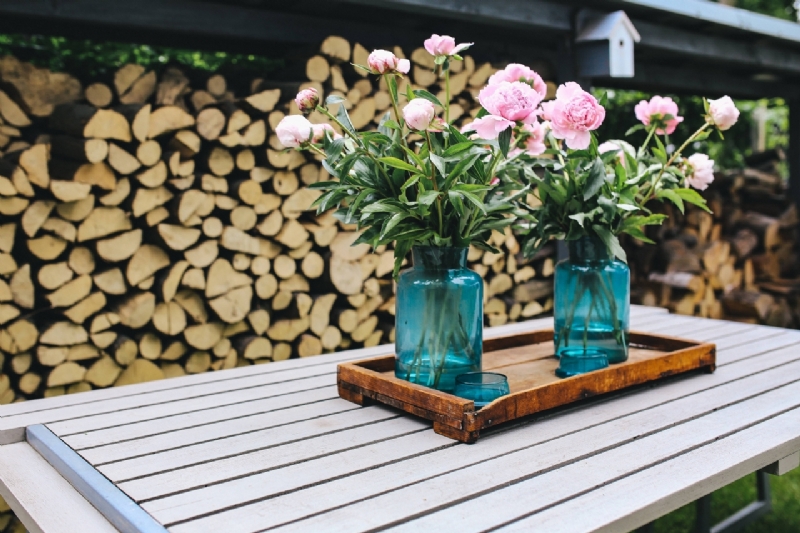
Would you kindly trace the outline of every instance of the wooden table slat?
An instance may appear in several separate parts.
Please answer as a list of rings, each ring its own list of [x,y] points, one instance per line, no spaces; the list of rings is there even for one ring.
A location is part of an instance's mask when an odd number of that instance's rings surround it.
[[[494,456],[515,451],[542,442],[625,419],[630,428],[639,423],[657,422],[655,413],[664,411],[667,417],[679,416],[675,406],[682,402],[688,410],[684,415],[688,417],[708,409],[708,405],[725,405],[725,393],[742,394],[746,383],[750,383],[749,392],[767,389],[777,379],[800,376],[800,353],[795,349],[786,349],[755,360],[746,360],[719,370],[715,374],[677,380],[669,384],[585,407],[514,429],[502,435],[487,435],[486,442],[438,453],[436,458],[422,458],[389,467],[385,471],[377,470],[282,497],[278,500],[267,500],[239,510],[235,509],[201,521],[218,523],[226,519],[232,523],[247,522],[247,516],[271,517],[268,522],[293,513],[295,509],[314,508],[315,512],[326,509],[325,504],[340,505],[344,493],[349,498],[359,491],[368,494],[374,485],[382,480],[387,489],[392,486],[384,480],[395,480],[399,484],[487,460]],[[186,519],[190,510],[183,502],[193,501],[201,509],[223,508],[231,503],[236,494],[267,497],[271,492],[268,476],[254,476],[229,483],[207,487],[193,492],[150,502],[144,507],[162,520],[168,522]],[[756,374],[771,364],[775,369]],[[787,370],[791,365],[795,374]]]
[[[792,450],[800,450],[800,410],[796,409],[647,469],[573,499],[560,506],[515,522],[499,530],[505,533],[539,530],[572,533],[626,531],[632,530],[770,464]],[[626,501],[626,507],[608,505],[609,501]],[[564,516],[572,517],[566,522]]]
[[[278,528],[276,532],[324,530],[329,533],[344,532],[351,533],[406,522],[409,514],[435,510],[446,505],[448,517],[463,514],[467,498],[471,509],[491,509],[491,512],[471,513],[470,529],[474,532],[505,522],[503,511],[508,509],[510,514],[544,508],[572,495],[582,487],[594,487],[667,460],[694,447],[707,444],[726,434],[743,429],[800,406],[800,381],[724,408],[645,436],[648,423],[661,425],[673,412],[665,413],[659,422],[655,413],[647,420],[624,420],[590,429],[578,438],[556,440],[512,454],[496,458],[419,483]],[[420,520],[411,531],[430,531],[431,523]],[[450,528],[448,520],[439,516],[433,521],[438,532],[444,523]],[[482,492],[502,488],[478,498]],[[800,379],[800,367],[795,377]],[[380,509],[379,513],[367,509]]]
[[[104,533],[118,533],[117,529],[84,498],[40,455],[27,443],[22,442],[3,446],[0,455],[0,494],[13,509],[23,522],[30,533],[70,533],[81,532]]]

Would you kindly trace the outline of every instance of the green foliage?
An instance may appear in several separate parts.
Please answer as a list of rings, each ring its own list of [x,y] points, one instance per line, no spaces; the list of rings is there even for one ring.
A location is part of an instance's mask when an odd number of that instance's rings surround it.
[[[283,61],[255,55],[237,54],[222,52],[207,52],[156,46],[111,42],[105,42],[36,35],[29,35],[0,34],[0,55],[10,55],[56,72],[68,72],[79,77],[97,77],[115,70],[126,63],[134,63],[152,68],[171,63],[184,65],[193,69],[216,72],[221,69],[235,68],[262,73],[270,72],[283,65]]]
[[[793,0],[737,0],[735,5],[740,8],[768,15],[787,20],[797,20],[796,10],[793,6]]]
[[[735,168],[745,166],[745,157],[753,153],[753,142],[752,133],[755,128],[756,115],[762,112],[765,116],[765,149],[788,146],[788,107],[783,99],[776,98],[753,101],[737,100],[736,104],[741,113],[736,127],[726,132],[724,140],[714,134],[705,139],[694,143],[689,148],[688,153],[704,153],[714,160],[718,168]],[[632,120],[634,120],[634,106],[642,100],[649,100],[653,94],[636,91],[597,88],[593,91],[596,97],[607,93],[606,118],[600,130],[604,138],[618,139],[625,138],[634,145],[644,141],[646,135],[644,128],[637,128],[637,132],[626,138]],[[686,117],[704,115],[703,98],[698,96],[679,96],[668,94],[660,94],[664,96],[670,96],[678,105],[681,115]],[[673,138],[686,138],[693,132],[692,125],[684,121],[676,129]],[[670,138],[664,142],[668,149],[675,146]]]
[[[625,141],[611,141],[618,149],[601,153],[593,133],[590,146],[583,150],[568,149],[548,132],[547,141],[551,148],[541,157],[520,156],[503,165],[502,174],[508,183],[534,190],[540,201],[538,206],[530,207],[519,228],[527,231],[523,246],[524,255],[531,256],[551,239],[571,241],[588,236],[602,239],[611,254],[623,261],[627,259],[617,237],[624,233],[646,242],[645,226],[661,224],[666,217],[651,213],[648,207],[650,200],[671,201],[682,213],[686,202],[707,210],[706,203],[700,194],[686,186],[686,179],[692,170],[680,156],[684,148],[693,141],[705,138],[711,125],[705,122],[680,148],[670,153],[657,132],[664,125],[654,121],[644,129],[646,136],[638,151]],[[630,135],[638,134],[639,128],[634,127],[627,130]]]

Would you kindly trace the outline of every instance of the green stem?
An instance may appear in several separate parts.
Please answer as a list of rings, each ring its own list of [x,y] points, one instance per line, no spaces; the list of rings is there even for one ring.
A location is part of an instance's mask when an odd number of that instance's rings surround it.
[[[399,196],[393,182],[384,168],[381,164],[363,143],[361,139],[346,127],[333,115],[325,108],[321,106],[317,106],[317,110],[324,114],[340,126],[340,128],[360,146],[364,154],[373,161],[385,179],[391,189],[394,196]]]
[[[450,81],[449,68],[446,68],[444,74],[445,72],[445,98],[446,96],[445,105],[445,122],[449,125],[450,97]]]
[[[439,229],[439,235],[444,239],[443,213],[441,197],[437,195],[437,206]],[[439,189],[436,177],[436,171],[435,167],[431,162],[431,178],[434,190],[438,193]],[[428,146],[429,154],[433,153],[433,147],[430,136],[430,132],[426,130],[425,133]]]
[[[655,132],[656,128],[652,127],[649,132],[643,145],[640,147],[638,155],[642,156],[647,147]]]
[[[395,117],[398,124],[402,129],[404,126],[404,121],[400,113],[399,108],[399,102],[395,98],[395,96],[390,89],[390,98],[395,113]],[[387,86],[389,86],[388,74],[383,74],[382,76]]]
[[[651,186],[648,192],[644,197],[642,204],[646,204],[654,196],[652,196],[662,177],[665,171],[675,160],[688,145],[693,142],[695,138],[701,134],[705,129],[711,125],[710,123],[705,123],[693,134],[675,151],[667,162],[662,168]]]

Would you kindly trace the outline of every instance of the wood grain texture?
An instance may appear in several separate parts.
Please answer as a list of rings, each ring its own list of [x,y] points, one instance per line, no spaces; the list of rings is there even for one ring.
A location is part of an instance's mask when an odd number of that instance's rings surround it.
[[[553,356],[553,329],[508,335],[488,340],[484,343],[484,371],[499,371],[508,377],[510,393],[477,411],[472,401],[402,380],[394,376],[394,356],[385,356],[352,363],[341,363],[338,368],[337,384],[344,398],[364,406],[365,398],[391,406],[434,422],[434,431],[462,442],[474,443],[483,429],[588,398],[702,368],[713,373],[716,362],[716,349],[713,344],[694,342],[666,336],[635,332],[630,333],[630,353],[628,361],[608,368],[562,380],[554,376],[558,362]]]
[[[233,524],[231,531],[251,531],[297,521],[309,516],[366,499],[362,505],[357,505],[337,515],[355,530],[354,520],[359,520],[368,499],[378,492],[387,492],[386,499],[403,498],[403,486],[409,494],[423,481],[461,470],[468,472],[478,465],[530,449],[528,458],[516,458],[507,463],[494,463],[496,471],[488,476],[498,487],[504,484],[496,477],[502,472],[534,467],[546,470],[585,452],[589,456],[619,444],[713,411],[717,408],[797,380],[800,372],[800,355],[794,347],[758,355],[759,348],[750,345],[754,357],[721,367],[716,373],[675,380],[662,386],[578,407],[558,416],[535,420],[467,447],[452,441],[453,446],[437,451],[435,455],[410,455],[403,461],[390,461],[380,468],[370,469],[342,479],[337,479],[332,465],[337,457],[308,461],[305,467],[318,473],[319,483],[276,498],[269,496],[281,493],[286,483],[270,473],[259,474],[145,503],[146,508],[165,523],[189,519],[192,505],[205,509],[221,509],[219,513],[170,528],[179,533],[215,531],[227,524]],[[365,458],[385,454],[391,443],[376,443],[359,451]],[[254,503],[225,511],[238,498],[237,494],[246,494]],[[447,504],[447,500],[434,496],[430,505]],[[382,501],[371,501],[372,509],[382,508]],[[465,482],[463,492],[468,494],[473,481]],[[305,522],[304,527],[314,529],[312,523]],[[572,487],[583,486],[578,480]]]
[[[116,529],[43,458],[28,443],[21,442],[0,447],[0,494],[24,523],[30,533],[73,533],[77,531],[89,531],[100,533],[118,533]]]

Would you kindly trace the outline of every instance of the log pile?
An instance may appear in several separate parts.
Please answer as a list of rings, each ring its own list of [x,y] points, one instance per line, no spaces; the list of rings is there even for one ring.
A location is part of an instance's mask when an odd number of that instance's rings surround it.
[[[351,245],[358,235],[355,227],[340,224],[329,214],[318,216],[308,208],[318,194],[305,186],[329,178],[317,159],[282,148],[272,130],[286,113],[297,113],[293,98],[299,88],[313,86],[323,95],[341,94],[355,127],[375,126],[391,105],[386,87],[374,79],[355,72],[349,62],[366,63],[367,49],[332,36],[304,62],[295,62],[275,79],[235,80],[219,75],[203,75],[171,66],[157,72],[129,63],[108,80],[78,80],[66,74],[54,74],[6,57],[0,63],[0,404],[112,386],[393,342],[394,286],[391,276],[393,250]],[[532,261],[522,261],[516,238],[509,232],[494,235],[499,255],[470,250],[469,263],[485,277],[487,326],[540,315],[552,307],[553,248],[548,248]],[[451,81],[452,115],[462,120],[477,113],[476,93],[496,69],[468,58],[455,64]],[[420,48],[409,55],[414,65],[407,82],[442,96],[430,56]]]
[[[633,278],[632,300],[637,303],[666,306],[676,313],[795,328],[800,327],[800,259],[797,211],[788,196],[785,182],[777,171],[785,156],[779,149],[748,157],[748,168],[720,173],[705,194],[713,215],[688,205],[685,216],[673,209],[668,212],[670,217],[663,227],[655,229],[650,236],[658,241],[657,247],[629,241],[628,248]]]

